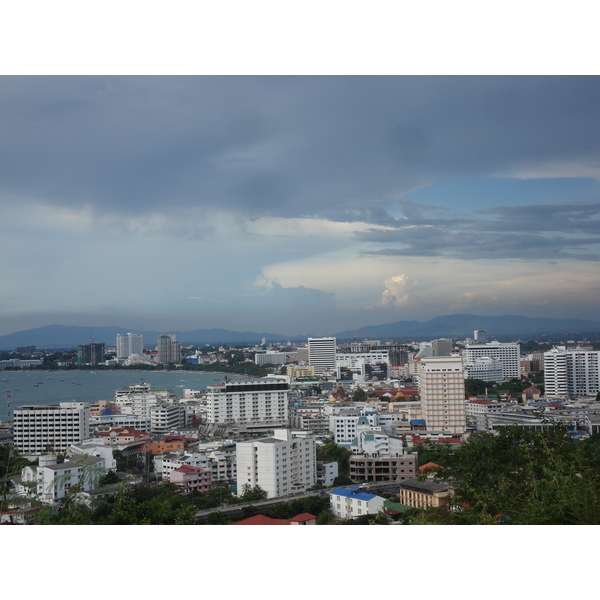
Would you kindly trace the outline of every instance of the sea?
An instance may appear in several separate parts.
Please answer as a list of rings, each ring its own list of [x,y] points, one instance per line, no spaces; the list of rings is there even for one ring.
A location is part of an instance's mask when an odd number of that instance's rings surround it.
[[[92,403],[101,400],[113,401],[116,390],[144,382],[157,389],[168,389],[178,396],[183,397],[185,389],[205,390],[208,385],[217,384],[224,380],[225,375],[221,373],[212,373],[181,371],[82,371],[34,371],[0,371],[0,422],[9,420],[8,404],[10,400],[10,419],[12,419],[14,409],[26,405],[55,404],[68,401],[80,401]],[[228,378],[233,377],[227,373]]]

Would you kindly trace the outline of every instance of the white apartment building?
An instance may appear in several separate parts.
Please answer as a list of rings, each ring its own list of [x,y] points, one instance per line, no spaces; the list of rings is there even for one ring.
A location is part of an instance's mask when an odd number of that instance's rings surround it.
[[[55,505],[60,503],[71,488],[76,486],[79,492],[91,491],[97,488],[100,480],[106,473],[105,461],[103,457],[95,456],[72,457],[63,463],[57,464],[57,455],[41,455],[39,459],[39,466],[29,466],[22,469],[20,478],[14,480],[18,495],[29,497],[35,497],[45,504]]]
[[[545,394],[547,398],[563,398],[569,396],[594,396],[600,391],[599,380],[600,351],[584,350],[580,348],[571,349],[564,346],[558,346],[544,354],[544,372]]]
[[[307,490],[316,484],[316,452],[315,437],[305,437],[301,438],[293,436],[291,431],[287,429],[277,429],[272,437],[259,439],[246,442],[241,442],[236,445],[237,467],[237,485],[238,495],[243,494],[246,485],[252,487],[258,486],[267,492],[268,498],[283,496]]]
[[[359,422],[363,423],[365,419],[368,423],[369,427],[374,427],[393,426],[393,415],[389,414],[382,414],[374,411],[363,409],[338,409],[329,414],[329,430],[334,436],[335,443],[339,445],[349,445],[357,437]]]
[[[323,338],[308,338],[308,360],[309,366],[313,366],[316,375],[334,374],[336,371],[336,351],[337,345],[335,337],[325,337]]]
[[[287,427],[289,415],[288,399],[289,385],[288,380],[275,378],[263,378],[263,379],[239,381],[227,381],[221,384],[207,387],[207,423],[243,424],[272,423]]]
[[[117,334],[116,339],[116,343],[117,359],[126,359],[132,355],[143,355],[143,336],[139,334],[128,333],[126,334]]]
[[[150,429],[152,434],[168,434],[175,430],[185,426],[185,406],[180,404],[163,404],[150,407]]]
[[[390,369],[389,350],[385,349],[375,349],[368,352],[350,353],[336,353],[335,357],[337,378],[341,378],[341,369],[344,368],[360,376],[363,380],[367,372],[367,365],[386,364],[388,377],[390,373]]]
[[[499,360],[503,366],[503,377],[504,381],[508,381],[514,378],[520,378],[521,374],[520,365],[520,345],[517,343],[502,343],[495,341],[482,344],[468,344],[463,353],[463,362],[470,365],[475,364],[477,359],[484,357],[488,357]]]
[[[71,444],[78,443],[89,437],[89,404],[82,402],[62,402],[57,405],[42,405],[22,406],[14,410],[14,443],[17,450],[20,454],[38,454],[49,450],[55,452],[65,452]]]
[[[163,481],[169,481],[171,473],[175,470],[184,465],[196,467],[211,471],[211,483],[216,484],[219,482],[231,482],[236,481],[237,466],[236,453],[233,449],[229,450],[213,450],[205,452],[192,452],[182,451],[174,453],[167,453],[155,456],[153,460],[156,474]]]
[[[284,365],[287,360],[287,353],[283,352],[275,351],[268,351],[264,352],[260,352],[255,354],[255,364],[260,366],[269,364],[276,365]]]
[[[335,517],[341,519],[350,519],[369,514],[376,514],[383,509],[385,500],[384,498],[367,492],[357,486],[346,488],[336,488],[330,492],[330,510]]]
[[[150,417],[151,408],[163,404],[176,404],[180,399],[168,390],[152,390],[149,385],[142,381],[140,384],[133,385],[116,391],[114,401],[118,409],[121,414],[136,415],[142,417]]]
[[[502,362],[498,359],[487,356],[483,356],[475,359],[475,361],[471,363],[463,360],[463,365],[465,373],[465,378],[478,379],[487,382],[503,383],[505,381],[504,376],[504,367]]]
[[[358,421],[357,426],[357,434],[351,443],[347,448],[357,455],[364,454],[371,457],[378,456],[402,456],[404,453],[402,438],[394,432],[392,428],[376,427],[372,427],[369,423],[367,416],[361,416]]]
[[[422,413],[428,430],[438,430],[454,434],[463,434],[466,430],[464,373],[462,361],[459,357],[430,357],[421,359],[419,383]]]

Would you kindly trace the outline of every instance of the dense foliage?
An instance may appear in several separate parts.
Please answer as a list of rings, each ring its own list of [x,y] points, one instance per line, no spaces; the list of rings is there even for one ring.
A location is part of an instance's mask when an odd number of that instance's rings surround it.
[[[436,473],[439,478],[455,478],[457,482],[450,513],[452,524],[483,524],[500,522],[510,524],[600,524],[600,446],[594,439],[579,441],[572,439],[562,425],[553,425],[542,431],[535,431],[513,426],[502,429],[498,434],[490,433],[472,437],[469,442],[454,451],[448,447],[440,447],[429,457],[444,468]]]

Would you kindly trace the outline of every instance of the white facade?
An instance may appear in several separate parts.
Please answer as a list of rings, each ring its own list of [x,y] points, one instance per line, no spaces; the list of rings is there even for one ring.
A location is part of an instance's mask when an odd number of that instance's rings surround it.
[[[464,374],[462,360],[457,357],[430,357],[421,360],[419,383],[422,413],[428,430],[438,430],[454,434],[463,434],[466,430]]]
[[[181,427],[185,426],[185,406],[178,404],[163,404],[150,407],[150,427],[151,433],[158,434],[167,434]]]
[[[207,387],[207,423],[214,423],[241,424],[246,423],[277,423],[287,426],[289,415],[288,398],[289,384],[286,380],[273,378],[248,381],[228,381],[221,384]]]
[[[183,451],[176,453],[171,453],[155,456],[154,461],[155,471],[162,481],[169,481],[171,472],[184,465],[192,466],[211,471],[211,480],[213,484],[220,482],[231,482],[236,480],[237,467],[236,454],[233,450],[228,451],[224,450],[214,450],[205,452],[187,452]]]
[[[520,345],[516,343],[502,343],[494,341],[483,344],[468,344],[463,353],[463,360],[465,364],[474,364],[478,358],[487,357],[499,360],[503,366],[503,377],[505,382],[515,378],[520,378],[521,374],[520,365]]]
[[[385,350],[372,350],[368,352],[350,353],[337,353],[335,357],[337,377],[340,378],[342,367],[350,371],[364,377],[366,373],[366,365],[386,364],[388,377],[390,373],[390,367],[389,352],[386,348]]]
[[[143,355],[143,336],[139,334],[128,333],[126,334],[117,334],[116,339],[117,358],[127,358],[133,355]]]
[[[258,486],[267,492],[268,498],[283,496],[307,490],[316,484],[316,452],[315,439],[311,437],[298,438],[293,436],[289,429],[274,430],[274,436],[246,442],[241,442],[236,445],[237,466],[237,485],[238,495],[242,494],[246,486],[254,487]]]
[[[336,488],[330,492],[330,510],[335,517],[341,519],[350,519],[369,514],[376,514],[381,510],[383,510],[385,499],[381,497],[362,491],[359,487],[352,487],[350,488]]]
[[[559,346],[544,354],[544,372],[545,392],[546,398],[563,398],[569,395],[577,397],[584,396],[594,396],[600,391],[599,380],[600,351],[584,350],[580,348],[568,349],[563,346]]]
[[[367,421],[370,427],[376,427],[391,424],[392,415],[381,415],[373,411],[357,410],[347,410],[333,413],[329,417],[329,430],[333,433],[335,443],[339,445],[349,445],[357,435],[357,429],[359,421],[363,416]]]
[[[80,442],[89,437],[89,404],[82,402],[62,402],[57,405],[42,405],[22,406],[14,410],[14,441],[17,451],[22,454],[35,454],[44,452],[48,450],[55,452],[65,452],[71,444]]]
[[[163,404],[173,404],[179,401],[178,397],[168,390],[152,390],[148,384],[143,382],[116,391],[114,401],[120,413],[123,414],[136,415],[142,417],[150,417],[151,408]]]
[[[504,376],[504,369],[503,364],[500,360],[487,356],[483,356],[475,359],[473,363],[463,361],[463,365],[465,372],[465,378],[478,379],[487,382],[493,382],[502,383],[505,381]]]
[[[268,364],[277,365],[285,365],[287,358],[287,353],[275,351],[267,351],[265,352],[255,353],[255,365],[264,365]]]
[[[314,367],[316,375],[333,374],[336,372],[336,351],[337,345],[335,337],[325,337],[323,338],[308,338],[308,361],[309,365]]]
[[[74,457],[57,465],[57,457],[53,455],[44,455],[39,457],[39,466],[30,466],[22,469],[20,481],[15,481],[17,492],[23,496],[37,497],[42,503],[52,505],[59,504],[71,488],[77,486],[77,491],[84,492],[93,490],[97,488],[100,480],[106,473],[106,468],[104,459],[100,457]]]

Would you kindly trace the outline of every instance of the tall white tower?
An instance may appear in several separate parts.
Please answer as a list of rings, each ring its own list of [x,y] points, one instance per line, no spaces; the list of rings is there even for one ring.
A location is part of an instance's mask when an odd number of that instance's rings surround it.
[[[325,337],[323,338],[308,338],[308,342],[309,366],[313,366],[316,375],[322,375],[328,372],[332,374],[336,372],[336,337]]]
[[[446,432],[453,434],[463,434],[466,429],[464,372],[461,357],[427,357],[420,360],[420,370],[419,383],[422,413],[428,429]]]

